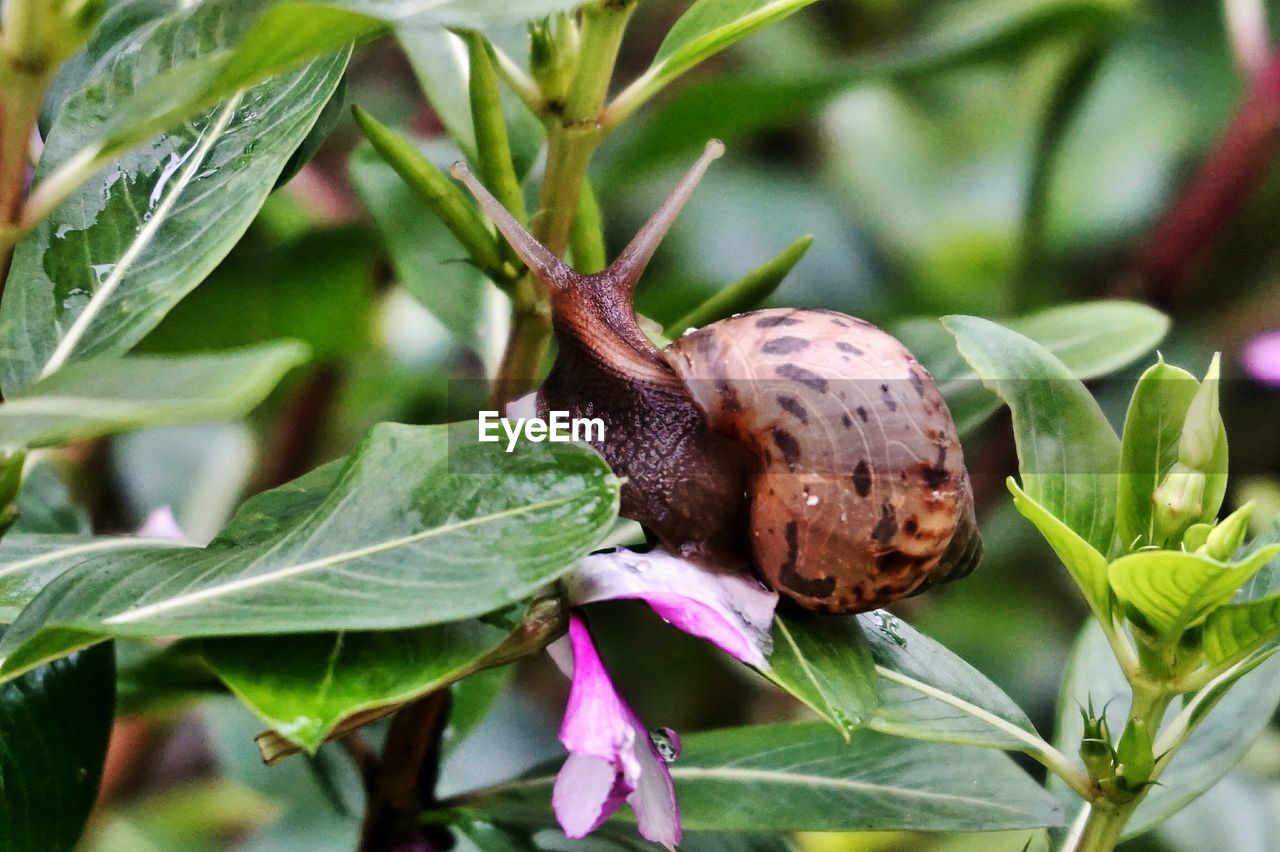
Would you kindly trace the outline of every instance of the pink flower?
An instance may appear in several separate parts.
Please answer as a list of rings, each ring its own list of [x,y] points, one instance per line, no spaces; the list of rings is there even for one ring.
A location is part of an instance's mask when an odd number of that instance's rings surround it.
[[[1257,335],[1247,342],[1241,355],[1241,360],[1247,373],[1258,381],[1274,386],[1280,387],[1280,330],[1274,330]]]
[[[548,649],[573,683],[559,737],[570,754],[556,778],[552,800],[555,816],[568,837],[578,840],[593,831],[626,802],[634,811],[641,836],[671,848],[681,840],[679,809],[666,760],[641,720],[618,694],[593,643],[585,621],[577,612],[572,612],[567,636]],[[661,550],[643,554],[621,550],[589,556],[563,581],[570,603],[577,606],[605,600],[642,599],[663,618],[682,630],[711,642],[739,660],[760,668],[767,667],[770,628],[777,597],[749,577],[711,573]]]
[[[188,538],[179,525],[170,507],[164,506],[151,512],[137,532],[138,536],[151,538],[164,539],[180,542],[188,542]]]

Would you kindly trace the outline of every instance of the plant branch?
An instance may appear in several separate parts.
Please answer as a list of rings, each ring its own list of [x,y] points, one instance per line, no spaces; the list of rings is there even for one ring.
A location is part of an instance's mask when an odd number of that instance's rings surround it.
[[[590,160],[602,136],[599,122],[625,28],[636,5],[635,0],[600,0],[582,10],[581,45],[574,78],[559,115],[545,115],[549,123],[547,165],[540,192],[538,210],[532,221],[534,235],[557,257],[565,254]],[[497,408],[531,390],[536,384],[550,344],[552,329],[550,307],[546,292],[530,271],[517,282],[512,293],[513,321],[506,348],[496,376],[490,402]]]
[[[415,847],[425,839],[418,815],[434,804],[434,791],[439,765],[441,739],[449,716],[450,692],[445,689],[428,695],[399,711],[393,719],[376,775],[370,782],[370,794],[361,835],[360,852],[387,852],[404,847]]]
[[[1086,814],[1082,814],[1083,822],[1073,827],[1062,849],[1072,852],[1111,852],[1120,840],[1127,823],[1152,786],[1148,783],[1135,792],[1124,792],[1122,797],[1112,788],[1105,789],[1103,795],[1096,798],[1088,805]],[[1149,683],[1140,679],[1131,680],[1133,699],[1126,726],[1132,723],[1143,723],[1149,731],[1157,731],[1174,696],[1170,687],[1163,683]],[[1149,780],[1156,778],[1154,771]]]
[[[7,273],[11,249],[18,237],[17,225],[21,219],[26,190],[30,143],[44,93],[52,76],[51,64],[48,60],[51,10],[47,0],[10,0],[2,5],[3,29],[0,33],[0,230],[0,290]]]
[[[1188,186],[1155,229],[1137,262],[1135,277],[1138,284],[1156,304],[1166,306],[1174,302],[1199,261],[1244,204],[1269,168],[1277,147],[1277,129],[1280,125],[1280,55],[1272,53],[1250,83],[1247,95],[1219,141],[1208,154]]]

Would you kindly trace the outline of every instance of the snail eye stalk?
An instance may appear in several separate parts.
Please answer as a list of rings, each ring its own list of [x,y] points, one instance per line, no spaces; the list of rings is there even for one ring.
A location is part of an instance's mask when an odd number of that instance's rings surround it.
[[[450,173],[468,188],[486,214],[506,239],[518,256],[550,290],[555,291],[569,287],[582,278],[535,238],[486,188],[463,161],[457,161],[451,168]]]
[[[682,178],[678,184],[607,270],[600,274],[612,277],[621,286],[632,290],[669,229],[711,164],[725,152],[724,144],[714,138],[708,142],[701,156]]]
[[[522,260],[550,290],[555,291],[567,288],[587,277],[593,277],[609,283],[615,289],[630,293],[643,273],[656,250],[712,162],[724,154],[724,145],[718,140],[710,140],[703,153],[623,251],[607,269],[594,276],[581,276],[553,254],[513,217],[474,175],[464,161],[453,164],[450,174],[465,184],[485,212]]]

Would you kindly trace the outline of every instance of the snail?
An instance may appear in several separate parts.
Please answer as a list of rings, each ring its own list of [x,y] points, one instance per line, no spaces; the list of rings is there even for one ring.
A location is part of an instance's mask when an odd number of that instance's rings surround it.
[[[869,610],[970,572],[982,554],[969,482],[951,413],[929,374],[897,339],[869,323],[837,312],[812,309],[764,309],[729,317],[688,333],[661,350],[642,332],[633,307],[633,288],[672,222],[723,145],[715,140],[610,267],[592,276],[575,272],[528,233],[460,162],[452,169],[549,294],[558,353],[537,394],[538,409],[604,420],[604,439],[592,443],[623,482],[620,514],[640,522],[667,549],[714,571],[757,571],[774,590],[813,610],[844,614]]]

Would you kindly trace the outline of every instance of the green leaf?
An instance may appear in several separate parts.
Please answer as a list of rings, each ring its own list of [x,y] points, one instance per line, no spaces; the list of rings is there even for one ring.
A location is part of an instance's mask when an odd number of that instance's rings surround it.
[[[74,502],[67,485],[53,461],[37,459],[26,463],[21,489],[17,501],[18,518],[9,533],[50,534],[91,534],[91,517],[85,508]],[[5,546],[0,541],[0,554]],[[4,581],[0,578],[0,588]]]
[[[1177,458],[1183,423],[1189,406],[1199,388],[1199,383],[1191,373],[1165,363],[1162,359],[1143,373],[1137,384],[1131,398],[1123,432],[1117,514],[1117,531],[1122,545],[1129,549],[1144,545],[1161,545],[1152,540],[1152,495]]]
[[[1002,324],[1039,344],[1058,358],[1077,379],[1086,380],[1103,376],[1124,367],[1151,351],[1167,333],[1170,321],[1164,314],[1143,304],[1117,300],[1102,300],[1054,307],[1006,320]],[[975,429],[999,408],[999,399],[981,385],[975,372],[961,357],[952,338],[938,321],[931,319],[913,319],[896,324],[891,329],[921,361],[930,372],[944,396],[962,435]]]
[[[847,744],[823,722],[746,727],[685,736],[682,755],[670,766],[685,828],[692,831],[859,831],[866,830],[975,831],[1060,825],[1063,813],[1050,797],[1006,756],[986,750],[923,742],[861,730]],[[550,802],[551,776],[516,781],[474,804],[498,817],[544,810]]]
[[[1202,641],[1206,655],[1211,663],[1217,664],[1240,657],[1280,636],[1280,595],[1273,595],[1259,600],[1224,606],[1210,613],[1205,622]]]
[[[665,66],[660,73],[677,74],[750,34],[811,4],[815,0],[699,0],[675,22],[667,34],[654,57],[654,68]]]
[[[1084,37],[1123,22],[1129,13],[1116,0],[1047,0],[1007,4],[969,3],[956,8],[968,21],[956,21],[957,14],[939,16],[940,24],[906,38],[888,50],[841,65],[825,62],[813,70],[753,73],[748,69],[729,75],[713,75],[688,83],[663,102],[644,122],[625,123],[609,156],[609,169],[602,184],[615,185],[640,178],[665,163],[682,161],[700,149],[708,137],[720,138],[729,143],[744,136],[815,115],[834,97],[855,87],[876,82],[909,81],[993,61],[1013,59],[1048,42]]]
[[[523,613],[519,610],[408,631],[350,632],[260,638],[250,637],[208,639],[200,642],[204,658],[217,675],[284,740],[312,754],[326,740],[385,715],[412,700],[450,685],[485,667],[504,664],[546,642],[563,621],[558,603],[548,599]],[[269,763],[289,752],[281,742],[258,740]]]
[[[858,616],[881,678],[878,686],[880,702],[870,727],[883,733],[910,738],[1010,750],[1024,750],[1039,738],[1024,712],[990,680],[952,652],[889,613],[881,610]]]
[[[858,621],[852,618],[838,618],[790,609],[786,614],[776,616],[772,633],[773,651],[769,658],[770,668],[762,672],[767,678],[805,704],[848,739],[853,731],[870,721],[878,703],[875,666]]]
[[[300,70],[260,83],[132,152],[109,154],[83,185],[78,177],[74,191],[17,246],[0,315],[0,383],[8,397],[71,361],[126,352],[212,270],[245,231],[286,163],[306,136],[339,81],[346,62],[345,54],[316,60]],[[167,86],[178,92],[188,91],[187,63],[201,61],[236,40],[259,5],[257,0],[217,0],[176,10],[151,25],[139,28],[96,65],[86,87],[67,99],[46,142],[31,202],[37,205],[44,182],[60,165],[80,163],[85,149],[98,145],[104,128],[120,120],[136,126],[123,107],[139,85],[170,68]],[[137,141],[154,135],[149,129]]]
[[[0,446],[7,449],[50,446],[149,426],[233,419],[244,415],[264,399],[288,371],[306,360],[306,348],[296,343],[282,343],[200,355],[176,356],[131,356],[117,359],[102,358],[76,363],[6,399],[0,407]]]
[[[1006,483],[1013,496],[1014,504],[1020,513],[1034,524],[1062,562],[1083,594],[1095,616],[1101,619],[1110,619],[1111,606],[1107,559],[1102,554],[1056,517],[1022,491],[1011,476]]]
[[[1095,549],[1108,553],[1113,542],[1120,441],[1093,397],[1061,360],[1029,338],[986,320],[974,317],[949,316],[942,323],[956,336],[958,349],[982,379],[1011,409],[1023,489],[1027,495],[1068,525]]]
[[[1225,775],[1237,765],[1266,726],[1280,704],[1280,658],[1274,658],[1244,675],[1210,711],[1175,755],[1124,831],[1131,838],[1156,826],[1217,783]],[[1094,708],[1108,707],[1107,718],[1117,724],[1127,716],[1132,694],[1116,662],[1107,638],[1096,621],[1087,622],[1073,648],[1059,700],[1056,745],[1067,754],[1078,751],[1082,723],[1079,708],[1092,702]],[[1061,801],[1077,808],[1079,800],[1054,778],[1049,785]]]
[[[1109,582],[1122,606],[1131,619],[1159,637],[1172,640],[1180,636],[1188,629],[1202,623],[1211,611],[1229,602],[1240,588],[1274,556],[1280,553],[1280,543],[1265,548],[1238,562],[1221,562],[1201,554],[1171,551],[1143,551],[1125,556],[1110,564],[1108,571]]]
[[[371,148],[361,147],[354,152],[349,165],[351,178],[362,200],[373,215],[375,224],[389,255],[398,280],[413,297],[430,310],[462,345],[479,347],[481,309],[485,285],[482,274],[468,261],[468,252],[420,195],[408,185]]]
[[[176,542],[128,536],[95,536],[79,534],[32,534],[12,532],[0,540],[0,624],[11,623],[36,594],[57,576],[95,554],[155,553],[162,549],[184,546]]]
[[[729,284],[710,298],[667,326],[663,332],[669,337],[675,338],[690,328],[696,328],[740,312],[747,311],[757,307],[780,286],[790,271],[803,257],[813,242],[813,235],[807,235],[797,240],[772,259],[736,281]]]
[[[606,110],[602,121],[608,126],[615,125],[675,79],[700,63],[760,29],[782,19],[811,4],[815,0],[698,0],[675,23],[664,38],[650,67],[618,96]]]
[[[95,801],[113,718],[114,686],[114,660],[111,646],[101,646],[52,663],[13,681],[0,685],[0,848],[11,850],[48,850],[52,852],[69,852],[74,849]]]
[[[0,674],[10,676],[108,636],[187,636],[250,635],[406,628],[455,621],[493,611],[523,599],[567,570],[605,534],[617,515],[618,482],[598,455],[586,448],[560,443],[522,443],[509,455],[500,446],[476,443],[473,422],[446,427],[377,426],[347,460],[319,469],[291,486],[255,497],[209,547],[91,557],[49,584],[20,615],[0,644]],[[317,505],[307,492],[337,476],[332,488]]]

